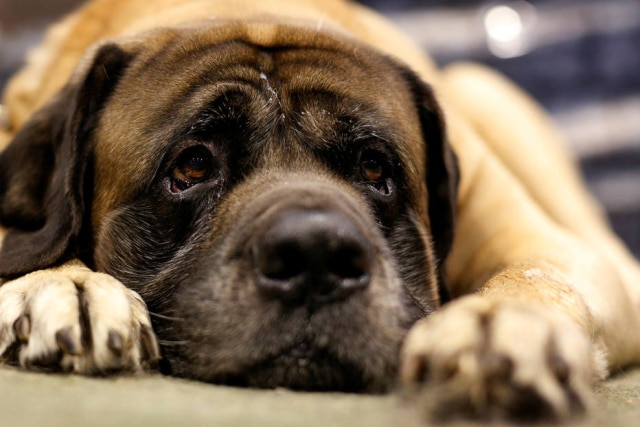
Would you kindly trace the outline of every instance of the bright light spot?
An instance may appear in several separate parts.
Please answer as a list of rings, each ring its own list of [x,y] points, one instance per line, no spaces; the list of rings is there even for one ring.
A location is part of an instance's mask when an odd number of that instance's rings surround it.
[[[498,42],[504,43],[513,41],[521,37],[523,29],[523,24],[520,16],[517,11],[508,6],[495,6],[486,13],[484,21],[485,26],[488,36]]]
[[[486,33],[488,47],[494,55],[505,58],[513,57],[522,55],[527,52],[527,36],[535,22],[536,14],[535,8],[530,4],[524,1],[516,1],[512,3],[497,5],[487,9],[483,17],[483,22]]]

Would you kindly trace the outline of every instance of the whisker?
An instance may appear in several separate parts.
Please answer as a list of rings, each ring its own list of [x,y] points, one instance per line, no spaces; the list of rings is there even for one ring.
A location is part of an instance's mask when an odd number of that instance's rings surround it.
[[[164,320],[175,321],[179,321],[177,322],[184,321],[184,319],[182,318],[170,316],[165,315],[152,312],[149,312],[150,316]]]

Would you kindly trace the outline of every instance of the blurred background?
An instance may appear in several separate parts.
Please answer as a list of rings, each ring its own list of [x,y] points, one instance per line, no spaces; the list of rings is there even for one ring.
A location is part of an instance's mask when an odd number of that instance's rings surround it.
[[[566,138],[568,146],[582,166],[587,183],[605,207],[614,228],[636,255],[640,257],[640,0],[524,0],[506,1],[464,0],[361,0],[366,4],[382,12],[416,40],[442,65],[461,59],[478,61],[498,69],[527,90],[550,112]],[[83,0],[0,0],[0,91],[9,76],[22,62],[25,51],[42,37],[42,28]]]

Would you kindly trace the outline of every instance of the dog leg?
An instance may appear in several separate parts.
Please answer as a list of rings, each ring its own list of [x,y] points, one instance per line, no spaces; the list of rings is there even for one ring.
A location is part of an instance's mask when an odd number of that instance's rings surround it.
[[[139,296],[108,275],[92,272],[76,260],[57,268],[38,271],[6,283],[0,287],[0,352],[6,362],[18,362],[22,367],[52,369],[87,374],[105,373],[113,371],[136,371],[158,359],[159,351],[145,304]]]
[[[564,417],[589,407],[591,383],[603,376],[608,368],[632,363],[640,358],[640,339],[625,332],[640,327],[640,319],[616,270],[595,247],[559,226],[532,200],[523,186],[486,147],[473,131],[456,121],[455,112],[448,111],[449,122],[453,124],[452,142],[456,145],[463,171],[460,196],[457,235],[447,267],[453,296],[458,298],[431,317],[419,322],[409,334],[402,354],[400,375],[404,384],[413,388],[424,388],[426,394],[440,409],[431,415],[461,415],[533,419]]]
[[[554,265],[541,260],[533,263],[514,264],[494,276],[474,295],[464,296],[443,307],[441,311],[418,323],[409,333],[401,357],[401,381],[410,389],[423,389],[429,414],[440,419],[453,416],[524,421],[555,420],[582,413],[592,405],[592,384],[606,376],[609,350],[622,348],[618,338],[602,336],[601,316],[594,314],[594,310],[586,304],[584,296],[575,290],[566,274]],[[612,361],[620,354],[612,354]]]
[[[594,246],[600,248],[601,255],[616,269],[636,310],[640,310],[640,265],[618,237],[613,234],[602,210],[588,192],[560,133],[543,109],[527,94],[507,79],[490,69],[477,64],[461,63],[449,66],[444,70],[439,88],[448,105],[452,106],[484,141],[486,145],[509,171],[524,186],[531,197],[558,224],[587,240]]]

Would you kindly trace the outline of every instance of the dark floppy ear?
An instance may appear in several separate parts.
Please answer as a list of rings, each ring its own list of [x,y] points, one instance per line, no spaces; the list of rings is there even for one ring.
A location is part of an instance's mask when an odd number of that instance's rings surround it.
[[[86,172],[91,168],[92,132],[97,123],[101,108],[133,56],[115,44],[106,44],[96,49],[83,69],[77,70],[65,87],[44,107],[36,113],[18,132],[5,150],[0,155],[0,223],[9,229],[0,249],[0,277],[10,278],[53,265],[72,255],[83,225],[85,214],[85,204]]]
[[[444,116],[431,87],[425,83],[414,73],[405,68],[402,72],[409,86],[419,113],[423,136],[426,147],[426,179],[428,194],[428,211],[439,282],[438,287],[441,303],[446,303],[451,299],[444,268],[444,263],[453,245],[459,176],[459,171],[457,158],[447,139]]]

